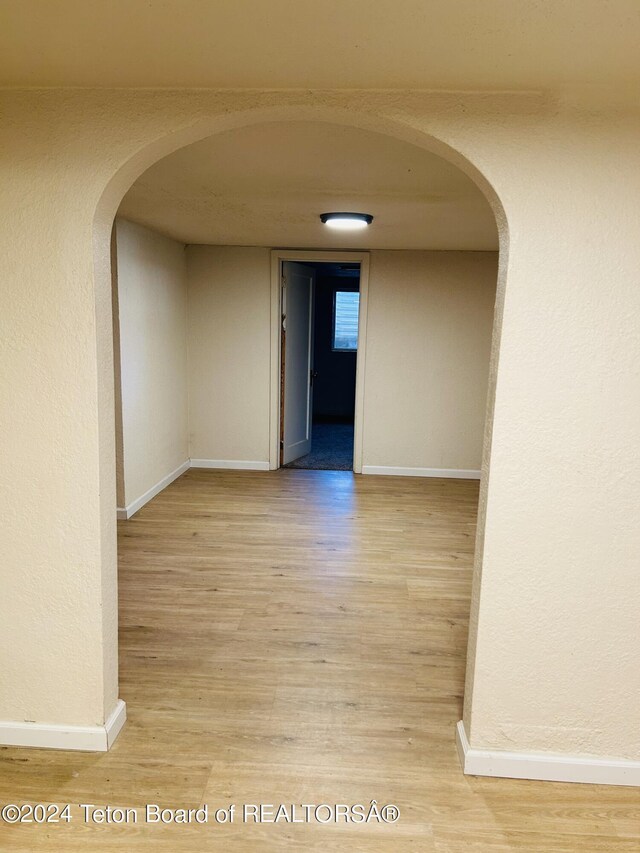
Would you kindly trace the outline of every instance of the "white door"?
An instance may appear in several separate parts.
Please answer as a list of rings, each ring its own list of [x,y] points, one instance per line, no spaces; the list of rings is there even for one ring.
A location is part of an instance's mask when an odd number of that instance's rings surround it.
[[[311,448],[312,408],[313,326],[313,305],[315,269],[294,262],[284,261],[282,265],[282,351],[281,452],[281,464],[286,464],[310,452]]]

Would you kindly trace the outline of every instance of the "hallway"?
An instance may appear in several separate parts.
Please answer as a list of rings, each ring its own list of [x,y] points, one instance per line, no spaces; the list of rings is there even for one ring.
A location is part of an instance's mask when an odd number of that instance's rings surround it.
[[[109,832],[77,822],[46,826],[0,826],[2,850],[91,850],[370,851],[374,853],[543,851],[631,851],[636,792],[629,789],[464,777],[455,752],[454,727],[461,713],[478,483],[474,481],[354,476],[348,472],[282,471],[267,473],[191,470],[119,528],[120,577],[121,693],[128,706],[128,723],[111,751],[103,755],[16,749],[0,749],[0,802],[11,802],[17,790],[30,801],[193,807],[206,801],[212,810],[234,803],[395,803],[401,811],[398,824],[301,825],[111,826]]]

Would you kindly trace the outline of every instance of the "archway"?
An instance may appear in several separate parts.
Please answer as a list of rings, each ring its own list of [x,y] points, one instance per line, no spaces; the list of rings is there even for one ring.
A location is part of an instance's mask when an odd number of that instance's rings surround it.
[[[485,426],[484,447],[482,471],[472,606],[472,626],[479,595],[483,526],[489,471],[494,387],[507,263],[508,237],[506,218],[502,205],[492,187],[475,166],[461,153],[442,141],[401,123],[382,120],[375,116],[354,116],[339,110],[289,107],[253,110],[206,121],[159,139],[139,152],[119,169],[105,189],[97,208],[94,225],[96,308],[99,318],[110,302],[106,294],[110,292],[109,243],[113,219],[122,198],[132,182],[150,166],[167,155],[192,143],[231,129],[256,125],[276,119],[280,121],[320,120],[348,126],[375,130],[437,154],[457,166],[476,183],[490,203],[498,225],[500,244],[498,281],[493,333],[492,360]],[[106,430],[113,424],[113,393],[103,386],[100,418]],[[101,477],[113,478],[114,460],[104,455]],[[109,522],[109,512],[113,513],[113,506],[103,508],[107,536],[114,536],[113,521]],[[470,695],[472,687],[472,667],[468,667],[466,696]],[[101,355],[105,366],[111,364],[106,344]],[[469,660],[473,657],[474,638],[471,634],[469,644]]]

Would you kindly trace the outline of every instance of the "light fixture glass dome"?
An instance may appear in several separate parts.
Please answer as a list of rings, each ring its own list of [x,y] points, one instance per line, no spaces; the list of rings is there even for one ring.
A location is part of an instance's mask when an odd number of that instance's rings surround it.
[[[373,220],[373,216],[368,214],[349,212],[328,212],[320,215],[321,222],[332,229],[349,231],[360,230],[367,228]]]

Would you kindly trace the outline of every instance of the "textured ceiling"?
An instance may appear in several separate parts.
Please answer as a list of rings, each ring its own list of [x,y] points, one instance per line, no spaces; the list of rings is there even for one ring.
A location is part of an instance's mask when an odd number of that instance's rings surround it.
[[[454,165],[420,148],[380,134],[339,125],[316,122],[284,122],[256,125],[223,133],[184,148],[156,163],[134,184],[122,202],[119,214],[188,243],[329,248],[461,249],[493,250],[497,248],[497,226],[488,203],[474,183]],[[338,233],[321,225],[318,214],[333,210],[350,210],[374,214],[374,223],[364,232]]]
[[[640,4],[637,0],[321,0],[45,0],[2,0],[0,7],[0,78],[5,85],[50,86],[97,86],[301,88],[542,89],[591,84],[621,86],[639,82]]]

